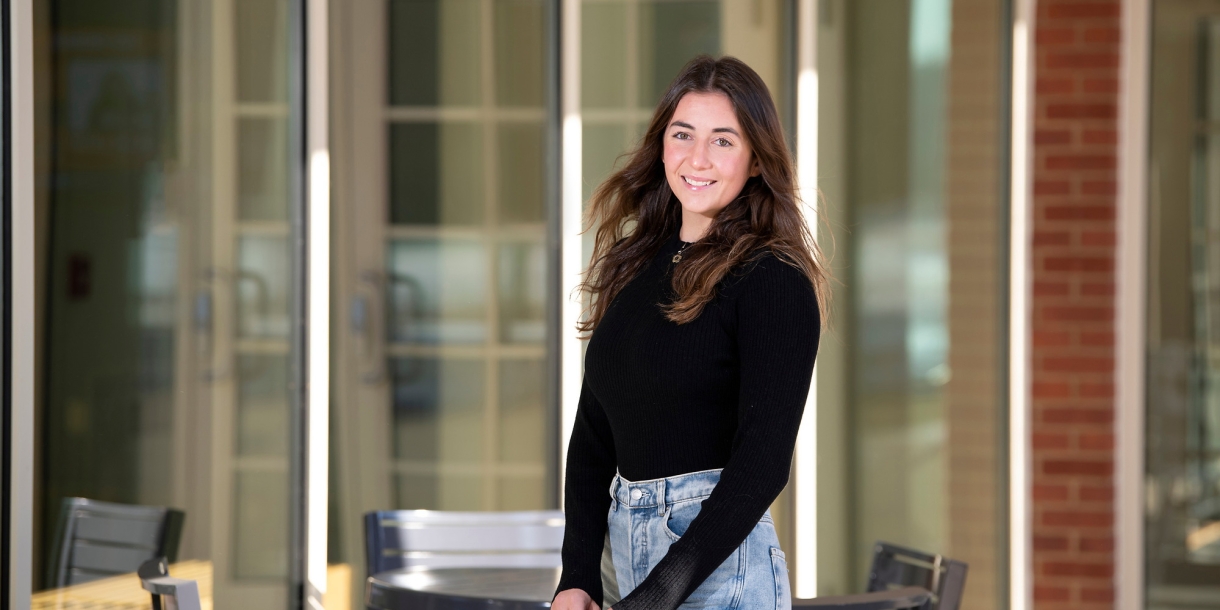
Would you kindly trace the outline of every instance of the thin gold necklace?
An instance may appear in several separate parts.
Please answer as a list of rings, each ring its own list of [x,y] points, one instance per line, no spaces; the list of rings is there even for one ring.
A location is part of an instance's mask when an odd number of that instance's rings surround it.
[[[692,242],[681,242],[684,244],[672,258],[672,263],[679,263],[682,258],[682,253]]]

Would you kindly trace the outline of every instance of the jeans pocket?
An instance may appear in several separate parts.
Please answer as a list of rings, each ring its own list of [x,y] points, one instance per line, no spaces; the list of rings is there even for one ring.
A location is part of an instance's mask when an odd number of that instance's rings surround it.
[[[772,569],[775,585],[775,610],[790,610],[791,606],[791,598],[789,577],[785,553],[780,549],[773,546],[770,550]]]
[[[663,531],[673,542],[677,542],[687,529],[699,512],[701,507],[701,502],[694,501],[682,501],[667,505],[664,513],[661,517]]]

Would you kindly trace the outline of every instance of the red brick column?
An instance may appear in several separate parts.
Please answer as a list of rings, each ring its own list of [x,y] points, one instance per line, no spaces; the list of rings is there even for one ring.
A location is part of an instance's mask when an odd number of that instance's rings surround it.
[[[1112,608],[1114,597],[1114,361],[1114,288],[1118,78],[1120,43],[1120,0],[1037,0],[1035,59],[1033,202],[1032,395],[1032,545],[1034,600],[1038,610]]]

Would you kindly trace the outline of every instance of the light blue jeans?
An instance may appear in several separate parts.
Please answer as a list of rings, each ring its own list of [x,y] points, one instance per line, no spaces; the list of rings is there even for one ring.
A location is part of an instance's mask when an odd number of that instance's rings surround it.
[[[610,493],[613,499],[608,515],[609,541],[620,597],[624,597],[640,584],[665,555],[670,546],[680,538],[700,511],[702,500],[708,497],[719,480],[721,471],[717,469],[652,480],[633,482],[616,475],[611,484]],[[768,510],[745,540],[682,604],[683,609],[705,608],[758,610],[763,609],[789,610],[791,606],[788,575],[785,556],[780,547],[771,516]]]

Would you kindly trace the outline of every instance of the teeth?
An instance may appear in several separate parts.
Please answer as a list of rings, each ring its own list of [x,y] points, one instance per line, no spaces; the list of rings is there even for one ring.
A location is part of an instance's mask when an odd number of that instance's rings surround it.
[[[701,182],[692,180],[684,176],[683,179],[689,184],[693,186],[707,186],[711,184],[716,181],[709,180]]]

